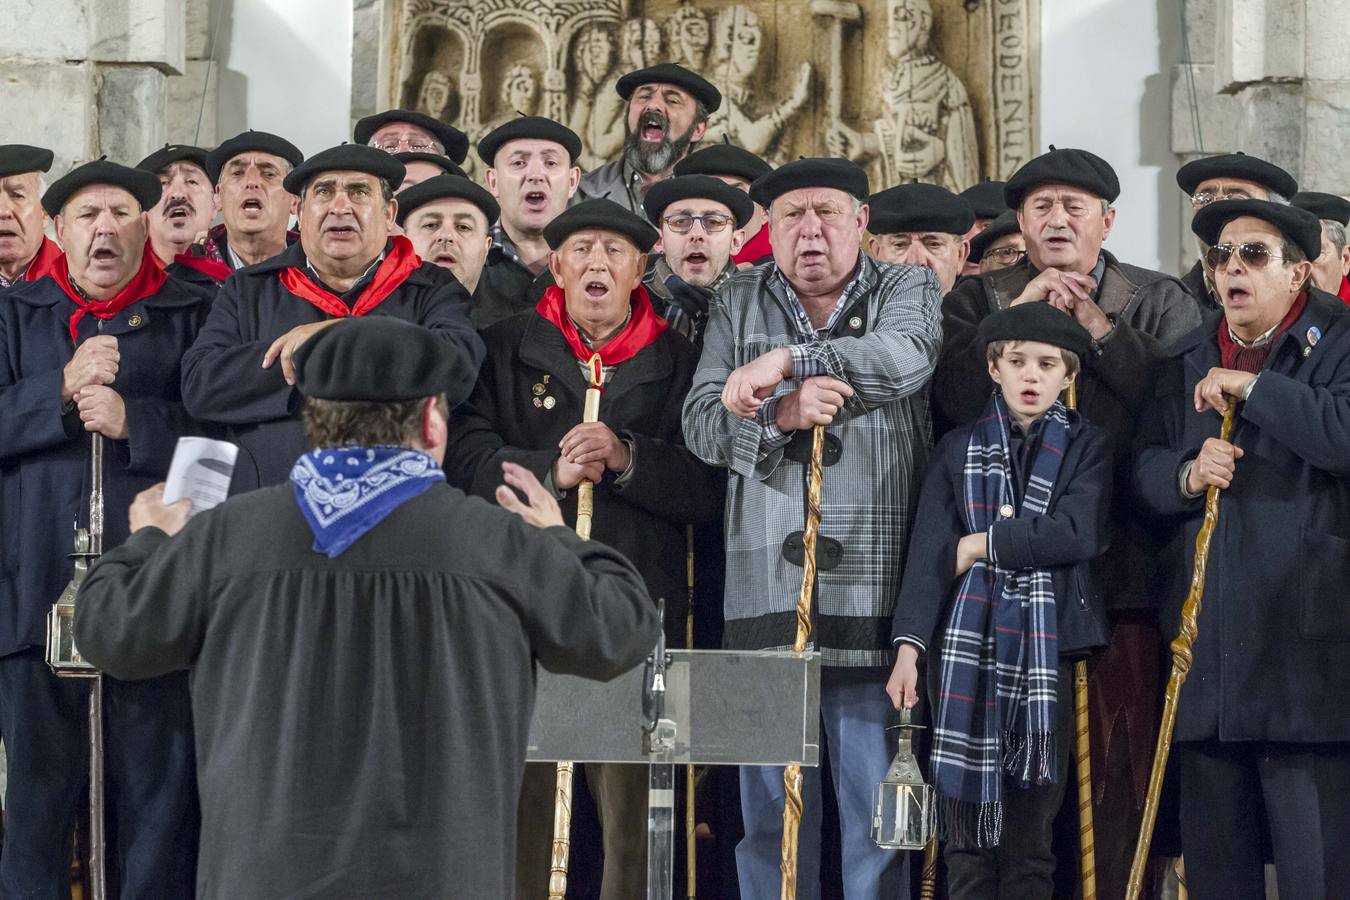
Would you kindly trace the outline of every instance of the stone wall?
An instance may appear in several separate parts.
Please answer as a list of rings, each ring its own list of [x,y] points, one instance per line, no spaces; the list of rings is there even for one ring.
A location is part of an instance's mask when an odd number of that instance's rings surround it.
[[[1191,64],[1177,66],[1173,74],[1172,149],[1185,160],[1239,150],[1266,158],[1292,172],[1304,189],[1350,195],[1350,156],[1343,147],[1350,130],[1350,15],[1343,0],[1183,0]],[[1189,235],[1190,208],[1178,191],[1178,212],[1185,224],[1182,258],[1183,271],[1195,259]]]
[[[32,143],[52,148],[56,155],[51,176],[57,177],[76,164],[105,154],[111,159],[132,164],[168,141],[190,141],[195,134],[205,72],[213,0],[0,0],[0,72],[0,141]],[[214,88],[209,87],[200,143],[210,147],[215,141]]]

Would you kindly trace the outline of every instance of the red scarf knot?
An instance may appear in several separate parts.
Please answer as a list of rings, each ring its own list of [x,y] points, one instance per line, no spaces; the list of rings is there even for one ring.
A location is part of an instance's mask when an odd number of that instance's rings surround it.
[[[350,308],[341,298],[316,283],[298,267],[287,267],[279,272],[279,280],[290,293],[305,300],[332,317],[338,318],[363,316],[377,307],[422,264],[407,237],[395,236],[390,250],[377,268],[373,278]]]
[[[1218,331],[1218,343],[1224,368],[1256,374],[1262,370],[1272,349],[1283,335],[1303,313],[1306,307],[1308,295],[1306,291],[1300,293],[1291,307],[1266,342],[1259,347],[1243,347],[1233,339],[1226,316],[1221,320]]]
[[[86,313],[103,320],[109,320],[134,303],[158,292],[168,278],[159,266],[152,252],[144,251],[137,271],[129,283],[114,297],[103,301],[90,299],[78,291],[70,281],[67,258],[63,253],[53,265],[49,273],[77,308],[68,321],[72,343],[78,344],[78,324]]]
[[[590,377],[593,387],[602,384],[603,367],[616,365],[630,359],[647,346],[655,342],[668,327],[667,322],[656,313],[646,290],[641,285],[633,291],[630,297],[632,313],[626,326],[600,348],[592,348],[582,339],[576,326],[566,311],[564,290],[559,286],[555,285],[548,288],[536,306],[536,311],[559,329],[576,358],[590,367]]]

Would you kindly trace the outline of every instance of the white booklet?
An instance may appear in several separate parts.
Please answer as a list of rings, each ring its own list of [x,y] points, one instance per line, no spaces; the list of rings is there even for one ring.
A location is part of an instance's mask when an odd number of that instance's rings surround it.
[[[169,504],[186,497],[192,501],[192,515],[212,508],[226,500],[239,448],[233,443],[201,437],[180,437],[166,479],[164,502]]]

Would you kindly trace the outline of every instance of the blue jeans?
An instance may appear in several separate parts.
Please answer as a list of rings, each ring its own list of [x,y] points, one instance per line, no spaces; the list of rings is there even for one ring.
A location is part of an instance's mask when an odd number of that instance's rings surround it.
[[[895,900],[909,895],[908,853],[878,848],[870,837],[873,796],[893,757],[896,748],[884,730],[894,710],[883,688],[889,673],[886,668],[822,668],[820,708],[824,739],[829,755],[840,820],[844,887],[846,900]],[[779,897],[782,820],[785,792],[782,767],[741,767],[740,772],[741,803],[746,835],[735,850],[742,900],[775,900]],[[798,900],[817,900],[820,896],[822,781],[819,768],[803,768],[803,813],[799,831]]]

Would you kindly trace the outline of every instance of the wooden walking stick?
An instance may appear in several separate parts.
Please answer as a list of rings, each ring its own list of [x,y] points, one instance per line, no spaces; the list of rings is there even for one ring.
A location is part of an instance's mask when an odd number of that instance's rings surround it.
[[[1211,539],[1218,521],[1220,488],[1212,484],[1206,491],[1204,517],[1196,539],[1192,578],[1182,609],[1179,633],[1171,644],[1172,667],[1165,693],[1163,710],[1140,831],[1126,890],[1126,900],[1137,900],[1142,889],[1163,780],[1176,722],[1180,691],[1187,677],[1193,661],[1192,647],[1198,635],[1198,617],[1201,611]],[[1237,401],[1230,397],[1222,422],[1219,438],[1224,442],[1230,440]]]
[[[570,832],[575,762],[559,761],[556,770],[553,834],[547,900],[564,900],[566,894],[570,849]],[[594,354],[588,362],[589,384],[584,401],[582,423],[597,423],[603,383],[603,367],[599,354]],[[577,488],[577,510],[576,533],[584,540],[590,539],[593,510],[593,483],[582,479]]]
[[[691,762],[686,768],[686,818],[685,822],[686,842],[687,883],[686,894],[687,900],[696,900],[697,891],[696,870],[697,855],[696,840],[695,767]],[[694,646],[694,533],[692,525],[686,525],[686,543],[687,547],[686,562],[687,590],[686,649],[692,650]]]
[[[1076,734],[1076,764],[1080,829],[1080,872],[1082,888],[1082,900],[1096,900],[1095,859],[1095,836],[1093,818],[1090,741],[1088,660],[1080,658],[1074,665],[1074,715]],[[1069,383],[1064,392],[1064,403],[1069,410],[1077,410],[1077,398],[1076,383]]]
[[[822,424],[813,427],[813,437],[805,528],[803,534],[803,576],[796,609],[796,631],[793,653],[804,653],[811,631],[811,605],[816,576],[816,547],[821,515],[820,499],[823,476],[823,463],[825,428]],[[785,798],[780,866],[781,876],[780,900],[795,900],[797,882],[798,831],[802,810],[802,777],[799,764],[790,764],[784,770]]]

